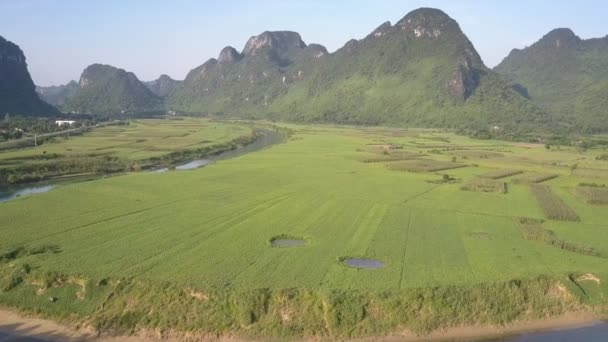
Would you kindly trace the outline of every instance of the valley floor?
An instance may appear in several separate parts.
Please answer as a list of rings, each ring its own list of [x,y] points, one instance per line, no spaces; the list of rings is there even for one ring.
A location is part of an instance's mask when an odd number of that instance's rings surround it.
[[[541,145],[521,145],[498,141],[479,141],[438,131],[371,128],[284,125],[294,132],[287,142],[260,151],[191,171],[170,171],[162,174],[137,173],[57,187],[49,192],[0,203],[0,303],[68,323],[85,323],[95,330],[132,334],[141,329],[252,337],[348,337],[381,336],[405,329],[421,334],[452,327],[507,324],[511,322],[538,320],[580,310],[605,314],[608,301],[608,212],[604,203],[608,203],[608,162],[596,158],[606,152],[599,150],[582,152],[566,147],[546,149]],[[378,260],[383,266],[373,270],[348,267],[342,261],[351,257]],[[300,239],[305,245],[282,248],[271,246],[276,238]]]

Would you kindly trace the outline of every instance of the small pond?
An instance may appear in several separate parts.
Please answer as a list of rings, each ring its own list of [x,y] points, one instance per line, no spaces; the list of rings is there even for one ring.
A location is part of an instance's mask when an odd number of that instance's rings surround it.
[[[371,259],[365,258],[347,258],[343,260],[344,264],[350,267],[362,269],[378,269],[384,267],[384,263],[378,260]]]

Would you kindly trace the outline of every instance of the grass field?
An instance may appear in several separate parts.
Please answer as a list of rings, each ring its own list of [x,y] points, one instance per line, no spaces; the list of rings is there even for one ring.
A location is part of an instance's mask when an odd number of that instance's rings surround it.
[[[252,129],[246,125],[192,118],[141,120],[130,121],[128,125],[119,125],[95,128],[81,136],[68,138],[60,137],[36,147],[22,148],[0,153],[0,185],[40,180],[76,174],[98,174],[138,170],[164,163],[167,164],[189,158],[194,159],[203,157],[207,153],[225,148],[237,139],[244,139],[252,135]]]
[[[83,136],[67,139],[61,138],[54,142],[47,143],[35,148],[29,148],[0,153],[0,160],[3,165],[14,165],[24,161],[35,159],[44,154],[56,154],[67,157],[78,157],[89,154],[110,154],[126,159],[135,160],[155,157],[172,152],[187,149],[194,149],[220,142],[225,142],[248,133],[247,126],[208,121],[203,119],[186,118],[181,120],[135,120],[124,126],[112,126],[96,128]]]
[[[608,171],[608,163],[594,158],[604,152],[592,150],[581,154],[569,148],[546,150],[541,146],[512,144],[499,141],[479,141],[438,131],[286,125],[295,131],[288,141],[265,150],[223,161],[198,170],[132,174],[58,187],[50,192],[0,203],[0,269],[2,275],[0,303],[67,320],[86,319],[97,328],[133,331],[139,328],[183,329],[190,331],[219,332],[236,331],[243,334],[306,335],[352,336],[388,332],[402,326],[418,331],[468,323],[502,323],[531,315],[542,317],[575,307],[572,297],[561,292],[564,287],[585,300],[608,304],[608,211],[605,206],[588,204],[575,190],[580,182],[608,182],[597,175]],[[88,151],[106,147],[128,158],[136,158],[209,140],[228,139],[243,132],[229,125],[210,135],[179,136],[192,130],[187,121],[174,124],[167,135],[162,123],[142,121],[135,124],[151,128],[148,134],[140,136],[120,131],[125,136],[108,145],[95,143],[111,133],[103,131],[43,148],[56,153]],[[535,196],[529,185],[511,180],[525,174],[554,174],[560,176],[543,182],[553,201],[571,210],[580,222],[545,221],[541,196]],[[382,261],[386,267],[374,270],[351,269],[340,263],[342,257],[364,257]],[[495,177],[509,192],[462,191],[463,184]],[[292,248],[271,248],[269,241],[278,235],[305,239],[306,245]],[[520,217],[543,221],[528,231],[522,230]],[[572,280],[582,274],[591,274],[602,281],[579,284]],[[449,313],[451,301],[462,307],[463,314]],[[392,145],[400,149],[369,149],[370,145]],[[580,292],[583,287],[596,290]],[[591,176],[584,170],[596,170]]]

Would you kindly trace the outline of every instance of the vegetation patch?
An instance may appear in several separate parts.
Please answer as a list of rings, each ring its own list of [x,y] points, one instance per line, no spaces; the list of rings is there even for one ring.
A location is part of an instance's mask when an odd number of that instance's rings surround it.
[[[393,152],[384,154],[380,154],[380,155],[376,157],[368,158],[361,160],[366,163],[389,162],[407,160],[418,159],[424,155],[418,153],[408,152],[398,151],[400,152]]]
[[[466,167],[467,165],[459,163],[452,162],[440,161],[429,159],[419,159],[415,160],[411,160],[391,163],[386,166],[391,170],[413,172],[434,172],[453,169]]]
[[[493,179],[495,180],[504,178],[516,175],[521,174],[524,172],[520,170],[500,169],[498,170],[492,171],[481,175],[478,177],[484,178]]]
[[[500,158],[504,157],[504,154],[499,152],[491,151],[482,151],[484,150],[478,151],[470,150],[468,151],[457,151],[453,153],[458,156],[459,156],[464,159],[485,159]]]
[[[42,254],[48,253],[51,254],[56,254],[61,252],[61,248],[57,245],[43,244],[45,245],[40,245],[28,247],[21,246],[15,247],[10,247],[0,250],[0,262],[9,262],[23,257]]]
[[[545,182],[556,178],[560,176],[556,174],[536,173],[527,173],[522,176],[514,180],[514,183],[519,184],[537,184]]]
[[[492,179],[478,178],[473,178],[468,182],[461,187],[462,190],[467,191],[481,192],[492,193],[499,193],[506,194],[508,191],[508,183]]]
[[[304,246],[309,242],[305,239],[300,237],[296,237],[291,235],[280,235],[274,237],[269,240],[269,244],[273,247],[280,248],[295,247]]]
[[[544,212],[546,218],[555,220],[568,221],[573,221],[578,222],[580,219],[576,212],[565,203],[547,186],[538,184],[530,185],[530,189],[536,198],[537,202]]]
[[[560,281],[545,277],[535,279],[485,283],[468,286],[452,286],[366,291],[341,289],[325,290],[299,289],[199,290],[166,283],[145,282],[131,279],[113,279],[103,286],[91,286],[85,300],[76,303],[81,309],[65,317],[75,323],[86,322],[98,332],[106,334],[131,334],[140,329],[170,331],[190,337],[230,335],[258,339],[283,338],[321,338],[340,339],[390,334],[405,328],[421,335],[446,328],[467,325],[500,325],[515,321],[549,317],[582,307],[579,299]],[[66,289],[67,279],[62,278],[61,282],[54,281],[43,296],[35,296],[26,301],[25,308],[52,317],[57,317],[57,307],[73,305],[65,297],[73,297],[80,287]],[[10,291],[20,292],[29,285],[23,282],[14,286]],[[0,303],[5,303],[7,294],[0,293]],[[46,298],[55,298],[53,303]]]
[[[493,239],[492,235],[486,232],[473,232],[469,234],[469,237],[480,240],[491,240]]]
[[[608,204],[608,188],[603,185],[598,185],[582,184],[577,186],[576,190],[577,194],[585,200],[587,204],[600,205],[604,205]]]
[[[532,218],[518,218],[517,222],[521,230],[522,234],[526,240],[541,242],[556,248],[571,252],[589,256],[600,257],[604,257],[601,253],[592,247],[584,246],[559,239],[553,231],[543,227],[544,221]]]

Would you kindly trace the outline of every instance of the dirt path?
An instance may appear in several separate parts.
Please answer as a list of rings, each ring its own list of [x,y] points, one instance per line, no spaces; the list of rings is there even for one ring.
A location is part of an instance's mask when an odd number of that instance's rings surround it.
[[[4,310],[0,310],[0,341],[19,341],[21,337],[29,342],[56,341],[66,342],[90,340],[96,335],[92,332],[80,331],[76,331],[60,325],[52,321],[34,318],[25,317],[9,311]]]
[[[91,330],[75,330],[61,325],[49,320],[26,317],[9,311],[0,309],[0,341],[22,342],[93,342],[133,342],[156,341],[172,342],[181,340],[177,338],[161,339],[152,333],[126,337],[99,337]],[[427,336],[418,336],[410,332],[404,332],[395,336],[356,339],[351,341],[356,342],[392,342],[453,341],[488,338],[553,329],[565,329],[589,326],[599,321],[599,317],[591,313],[585,312],[575,312],[554,318],[534,321],[514,323],[504,327],[481,326],[477,327],[465,327],[453,328],[431,334]],[[235,342],[244,341],[234,337],[214,338],[213,341]],[[208,340],[202,337],[190,336],[192,340],[201,341]],[[309,340],[306,341],[318,341],[318,339]]]

